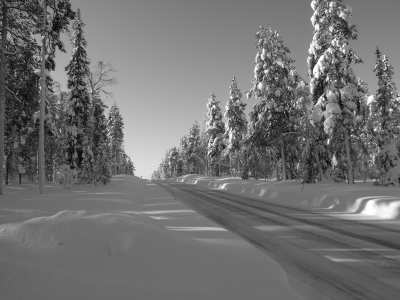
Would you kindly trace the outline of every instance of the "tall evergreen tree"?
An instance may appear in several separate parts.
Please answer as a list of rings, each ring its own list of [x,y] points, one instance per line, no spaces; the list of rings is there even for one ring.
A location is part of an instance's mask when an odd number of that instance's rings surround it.
[[[297,74],[292,64],[294,61],[288,57],[289,49],[284,43],[278,32],[273,30],[269,24],[268,28],[260,27],[260,30],[255,34],[258,41],[256,47],[258,51],[256,56],[255,63],[254,76],[252,80],[253,86],[247,94],[249,98],[253,93],[259,101],[254,106],[250,116],[250,125],[252,129],[250,140],[253,144],[259,146],[274,145],[276,153],[280,153],[283,171],[283,179],[286,180],[286,134],[293,131],[294,104],[296,100],[296,95],[292,92],[298,81],[296,80]]]
[[[223,137],[225,130],[225,126],[222,120],[222,115],[221,110],[218,104],[219,104],[213,91],[212,91],[209,100],[208,98],[207,109],[208,121],[206,125],[206,131],[209,138],[208,147],[208,156],[211,160],[211,164],[214,168],[214,172],[220,176],[216,163],[220,161],[220,156],[222,151],[225,147]]]
[[[180,140],[179,153],[178,168],[178,172],[176,173],[183,175],[188,174],[189,166],[188,167],[189,162],[188,155],[188,140],[186,135],[184,135]]]
[[[225,138],[227,138],[227,148],[230,154],[230,161],[233,161],[235,157],[238,164],[235,170],[239,171],[239,161],[238,152],[247,129],[247,122],[246,117],[244,112],[245,110],[246,104],[242,102],[242,94],[240,90],[237,86],[237,83],[235,77],[233,77],[229,93],[230,96],[226,104],[225,119],[226,117],[225,132]]]
[[[400,103],[395,84],[393,81],[393,67],[389,64],[386,56],[382,56],[381,52],[377,48],[376,53],[377,58],[374,71],[378,79],[378,89],[371,104],[372,108],[373,122],[373,130],[376,142],[380,150],[379,157],[380,179],[380,184],[387,186],[390,184],[397,186],[400,184],[400,155],[399,151],[400,143]]]
[[[228,138],[227,147],[230,152],[234,153],[239,150],[241,140],[243,139],[243,135],[246,133],[247,123],[246,117],[244,112],[245,110],[246,104],[242,102],[242,94],[240,90],[237,86],[237,83],[235,77],[233,77],[229,93],[230,96],[227,102],[226,107],[225,116],[226,120],[225,129],[225,134]]]
[[[122,147],[124,139],[124,135],[123,130],[124,126],[123,119],[119,111],[119,109],[115,101],[114,101],[113,105],[110,109],[108,119],[108,123],[107,125],[109,134],[111,151],[111,156],[113,164],[113,174],[119,174],[119,170],[122,160],[122,152],[123,148]]]
[[[93,144],[93,155],[94,159],[93,168],[93,182],[100,182],[104,184],[108,183],[111,179],[111,157],[110,138],[108,133],[107,122],[104,112],[106,106],[100,101],[95,107],[93,114],[95,122],[94,123],[93,133],[94,133],[92,142]]]
[[[72,39],[73,49],[70,63],[66,67],[68,78],[68,87],[71,91],[71,96],[68,107],[68,117],[65,130],[66,135],[65,156],[67,164],[79,168],[85,169],[85,173],[90,173],[90,165],[93,161],[91,152],[88,146],[88,127],[90,115],[90,108],[91,104],[89,95],[85,81],[89,73],[89,62],[86,51],[87,42],[84,36],[83,28],[85,25],[82,20],[80,11],[78,8],[76,19],[72,26],[73,30]],[[83,164],[83,159],[86,162]]]
[[[189,131],[187,138],[188,146],[187,150],[187,154],[189,162],[189,173],[193,174],[195,173],[199,173],[202,168],[204,167],[204,163],[199,155],[200,149],[200,127],[197,121],[196,119],[190,128]]]
[[[330,139],[330,143],[343,143],[347,159],[343,162],[347,167],[349,180],[352,184],[352,163],[350,157],[350,130],[354,121],[357,104],[353,101],[357,92],[355,86],[356,79],[350,64],[362,62],[353,49],[348,48],[349,42],[357,38],[356,26],[348,23],[346,19],[352,15],[352,7],[344,5],[342,0],[332,1],[313,0],[310,5],[314,11],[311,21],[314,28],[314,36],[309,50],[308,65],[310,81],[310,90],[313,114],[312,121],[316,128],[315,135],[308,137],[309,159],[310,163],[308,169],[312,169],[314,164],[318,166],[317,172],[309,170],[306,181],[312,182],[311,174],[319,173],[321,179],[330,177],[328,172],[331,166],[332,152],[328,139]]]

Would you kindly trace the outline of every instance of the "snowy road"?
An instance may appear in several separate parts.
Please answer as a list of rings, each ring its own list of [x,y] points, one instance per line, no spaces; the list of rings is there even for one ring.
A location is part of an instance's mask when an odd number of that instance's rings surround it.
[[[193,185],[167,181],[156,182],[181,202],[232,232],[242,237],[277,261],[287,273],[289,277],[289,284],[294,288],[306,299],[356,299],[369,300],[400,299],[400,231],[383,227],[379,225],[339,219],[310,211],[270,203]]]

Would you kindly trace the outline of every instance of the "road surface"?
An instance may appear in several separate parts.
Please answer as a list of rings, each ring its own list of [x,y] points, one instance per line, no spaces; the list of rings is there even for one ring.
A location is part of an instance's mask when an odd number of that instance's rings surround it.
[[[400,231],[379,226],[379,225],[340,219],[309,211],[262,201],[194,185],[168,181],[154,181],[178,200],[204,216],[244,239],[271,257],[282,266],[289,278],[289,284],[306,299],[326,299],[395,300],[400,299]]]

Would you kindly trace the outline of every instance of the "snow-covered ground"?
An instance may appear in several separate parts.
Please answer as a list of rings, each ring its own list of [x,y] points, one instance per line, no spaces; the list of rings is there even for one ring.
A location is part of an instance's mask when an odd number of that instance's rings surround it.
[[[253,180],[242,180],[238,178],[228,178],[208,177],[191,174],[173,179],[176,181],[194,184],[205,187],[224,190],[231,193],[240,194],[244,196],[290,206],[296,206],[302,208],[333,215],[348,219],[384,221],[384,224],[392,226],[400,226],[400,189],[397,187],[390,187],[374,186],[372,182],[356,182],[353,186],[346,183],[327,183],[307,184],[303,185],[298,181],[275,181]]]
[[[74,186],[71,190],[58,186],[46,186],[46,195],[37,196],[37,185],[25,182],[21,187],[13,183],[5,188],[4,195],[0,196],[0,299],[97,299],[275,299],[303,299],[288,286],[286,274],[276,262],[247,243],[177,201],[155,183],[132,176],[120,175],[113,178],[111,183],[105,186]],[[227,180],[225,187],[230,186],[240,192],[237,183],[229,185]],[[218,180],[208,180],[207,186],[213,182],[218,185]],[[206,183],[205,179],[198,179],[198,183]],[[258,194],[269,194],[260,190]]]

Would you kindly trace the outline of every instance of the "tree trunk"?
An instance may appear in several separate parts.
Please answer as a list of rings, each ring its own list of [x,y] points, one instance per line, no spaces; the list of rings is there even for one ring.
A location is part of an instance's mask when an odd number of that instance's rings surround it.
[[[9,155],[7,155],[7,157],[5,159],[5,185],[8,185],[9,183],[9,172],[10,168],[9,161]]]
[[[265,177],[264,180],[266,183],[267,171],[267,166],[268,156],[265,152],[265,162],[264,177]]]
[[[237,173],[236,177],[240,177],[240,158],[238,155],[237,162],[237,166],[236,175]]]
[[[5,80],[6,64],[6,54],[5,54],[7,38],[7,6],[3,2],[2,11],[2,36],[1,49],[4,51],[1,51],[0,58],[1,62],[0,63],[0,195],[4,194],[3,193],[4,170],[3,165],[4,167],[4,149],[5,141],[4,137],[5,115],[5,96],[6,84]]]
[[[39,138],[39,194],[45,194],[45,173],[44,142],[44,122],[45,114],[46,92],[46,77],[45,70],[46,38],[46,25],[47,13],[46,0],[44,0],[43,7],[43,13],[42,50],[41,57],[42,61],[41,62],[41,92],[40,115]]]
[[[354,184],[353,174],[353,170],[352,165],[350,153],[349,138],[348,131],[345,127],[344,132],[344,136],[346,155],[347,163],[348,169],[347,167],[348,173],[348,184]]]
[[[280,178],[278,164],[278,160],[275,159],[275,169],[277,181],[280,181]]]
[[[21,185],[22,183],[22,175],[20,172],[19,175],[18,184]]]
[[[363,175],[363,182],[365,183],[366,181],[368,169],[367,163],[366,154],[363,154],[362,157],[362,165],[364,166],[362,166],[364,170]]]
[[[90,148],[93,154],[93,145],[95,125],[94,115],[96,102],[96,98],[94,96],[94,90],[93,86],[91,86],[92,94],[92,102],[91,119],[91,127],[90,144]]]
[[[287,180],[286,173],[286,161],[285,157],[284,144],[282,140],[281,147],[281,154],[282,170],[282,180],[286,181]]]
[[[219,173],[218,174],[219,176],[217,177],[221,177],[221,156],[220,154],[219,160],[219,164],[218,169]]]

